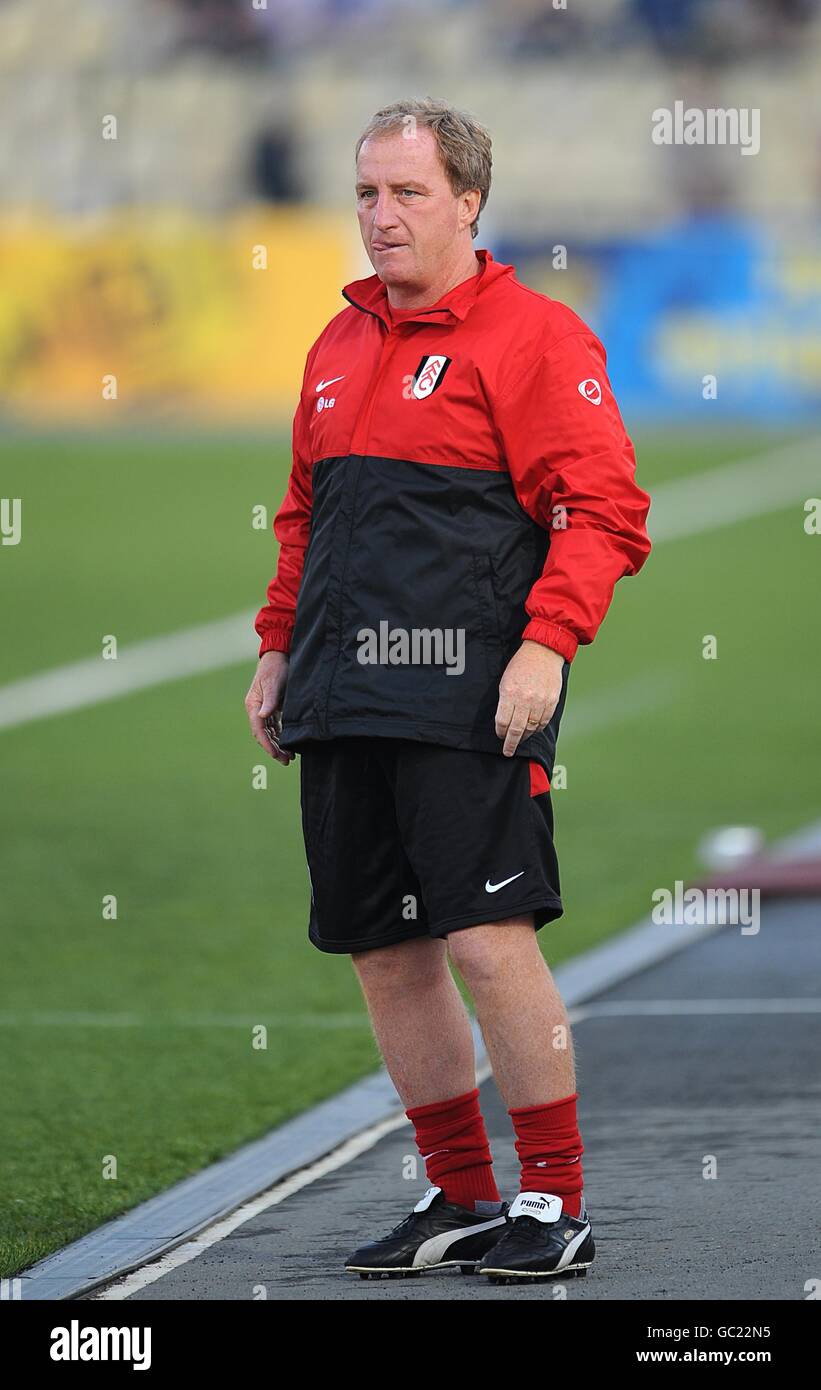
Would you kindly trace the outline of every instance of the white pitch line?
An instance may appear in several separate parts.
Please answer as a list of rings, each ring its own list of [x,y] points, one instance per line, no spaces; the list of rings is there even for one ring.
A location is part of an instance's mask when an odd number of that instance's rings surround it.
[[[186,1241],[154,1262],[142,1266],[88,1297],[93,1301],[123,1301],[201,1255],[205,1251],[234,1232],[237,1228],[375,1146],[383,1137],[408,1123],[405,1115],[397,1115],[374,1125],[341,1145],[330,1154],[274,1186],[209,1227],[196,1238]],[[691,1014],[796,1014],[821,1012],[821,998],[781,998],[777,999],[711,999],[614,1001],[573,1008],[568,1012],[572,1024],[594,1017],[675,1016]],[[477,1070],[477,1084],[481,1085],[492,1071],[487,1064]]]
[[[659,671],[652,671],[609,686],[599,691],[574,697],[571,692],[566,712],[562,717],[560,735],[562,747],[566,747],[568,740],[595,732],[652,713],[663,705],[677,691],[681,689],[681,675],[677,667]]]
[[[649,515],[648,528],[653,544],[692,536],[785,508],[796,501],[819,495],[821,488],[821,436],[811,436],[752,457],[697,474],[670,481],[655,490]]]
[[[116,660],[104,660],[101,655],[83,659],[0,686],[0,730],[125,696],[134,692],[207,671],[221,670],[244,661],[252,668],[259,645],[252,625],[257,610],[248,610],[233,616],[174,632],[122,648]],[[698,534],[784,508],[821,491],[820,439],[814,436],[756,456],[660,485],[653,493],[649,529],[654,545]]]
[[[173,1015],[168,1016],[82,1012],[3,1011],[0,1015],[0,1027],[94,1027],[114,1029],[121,1028],[253,1028],[258,1026],[333,1030],[355,1028],[370,1029],[370,1022],[366,1014],[282,1014],[274,1016]],[[589,1017],[740,1013],[806,1013],[821,1012],[821,998],[747,999],[697,999],[646,1001],[620,1001],[580,1007],[570,1013],[573,1022]]]
[[[100,1301],[122,1301],[194,1259],[248,1221],[319,1179],[336,1170],[375,1146],[385,1136],[409,1122],[403,1113],[371,1126],[345,1142],[328,1155],[279,1183],[208,1228],[194,1239],[186,1241],[154,1262],[140,1267],[98,1292],[88,1295],[89,1299]],[[488,1063],[476,1068],[476,1085],[482,1085],[492,1072]]]
[[[12,1011],[0,1011],[0,1027],[95,1027],[115,1029],[122,1028],[215,1028],[248,1029],[263,1026],[270,1028],[286,1027],[327,1030],[371,1027],[367,1013],[304,1013],[267,1015],[263,1010],[258,1016],[211,1014],[152,1014],[127,1012],[61,1011]]]
[[[0,687],[0,728],[7,728],[126,696],[136,691],[160,685],[207,671],[219,670],[245,660],[252,665],[258,647],[253,628],[254,610],[228,618],[171,633],[121,648],[116,659],[107,660],[100,656],[82,659]]]
[[[195,1258],[246,1222],[322,1177],[336,1170],[371,1148],[385,1136],[409,1122],[403,1113],[372,1126],[344,1143],[330,1154],[268,1190],[208,1228],[194,1239],[185,1242],[153,1263],[140,1267],[100,1292],[88,1297],[99,1300],[123,1300]]]
[[[569,1012],[571,1023],[598,1017],[635,1017],[740,1014],[811,1014],[821,1012],[821,998],[788,997],[783,998],[721,999],[623,1000],[584,1005]]]
[[[93,1301],[123,1301],[194,1259],[247,1222],[372,1148],[386,1135],[408,1123],[405,1115],[398,1115],[374,1125],[341,1145],[327,1156],[273,1187],[162,1257],[127,1274],[89,1298]],[[779,1014],[821,1012],[821,999],[719,999],[614,1001],[571,1009],[569,1015],[571,1023],[598,1016],[637,1016],[703,1014]],[[481,1084],[490,1074],[490,1067],[486,1065],[477,1070],[477,1084]]]

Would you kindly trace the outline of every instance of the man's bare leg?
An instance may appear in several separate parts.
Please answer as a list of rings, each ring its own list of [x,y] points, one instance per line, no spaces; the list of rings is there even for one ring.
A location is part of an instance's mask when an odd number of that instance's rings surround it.
[[[377,1043],[404,1107],[408,1109],[463,1095],[476,1087],[474,1043],[468,1014],[448,965],[447,949],[445,941],[424,937],[351,955],[364,994]]]
[[[450,959],[458,969],[472,997],[499,1090],[508,1108],[542,1105],[570,1095],[576,1090],[575,1058],[567,1012],[537,942],[532,913],[451,932],[447,939]]]

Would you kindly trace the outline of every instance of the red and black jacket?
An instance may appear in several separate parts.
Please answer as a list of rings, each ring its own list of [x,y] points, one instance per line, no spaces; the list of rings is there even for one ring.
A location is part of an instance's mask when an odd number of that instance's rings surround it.
[[[565,657],[562,697],[549,727],[521,742],[517,753],[538,760],[551,773],[569,666],[579,645],[591,642],[607,611],[617,579],[638,572],[651,549],[645,525],[650,498],[635,482],[635,457],[606,376],[604,348],[572,310],[518,283],[512,267],[479,250],[481,270],[430,307],[391,316],[384,285],[375,274],[342,290],[350,305],[330,322],[309,353],[293,430],[293,463],[287,493],[272,526],[281,546],[277,571],[255,623],[261,649],[290,652],[281,743],[295,749],[307,740],[356,735],[400,737],[501,753],[494,722],[500,676],[524,638],[544,643]],[[463,630],[464,666],[456,675],[444,663],[361,661],[363,631]]]

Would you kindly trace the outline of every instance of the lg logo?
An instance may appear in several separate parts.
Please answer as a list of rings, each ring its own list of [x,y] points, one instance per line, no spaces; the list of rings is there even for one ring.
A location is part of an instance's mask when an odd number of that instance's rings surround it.
[[[336,403],[336,398],[327,398],[320,396],[317,401],[317,411],[319,412],[326,408],[330,409],[334,407]]]

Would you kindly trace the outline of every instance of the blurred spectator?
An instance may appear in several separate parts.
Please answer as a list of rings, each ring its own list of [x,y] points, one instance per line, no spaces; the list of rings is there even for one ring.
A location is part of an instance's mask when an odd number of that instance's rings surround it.
[[[212,49],[228,57],[255,55],[263,56],[265,47],[265,35],[255,20],[256,12],[252,7],[251,0],[175,0],[181,11],[183,25],[180,48]]]
[[[702,64],[724,64],[759,55],[770,57],[775,53],[792,51],[800,44],[804,29],[818,13],[819,0],[722,0],[721,4],[704,0],[632,0],[633,15],[644,27],[660,51],[669,57],[682,58],[698,57]]]
[[[511,40],[507,47],[509,53],[517,58],[536,59],[578,49],[583,43],[584,21],[577,9],[570,7],[566,10],[556,10],[549,0],[531,0],[504,15],[504,24],[511,24]]]
[[[279,127],[273,126],[262,130],[255,138],[252,149],[252,190],[260,199],[274,203],[301,201],[306,194],[296,169],[294,142],[290,132]]]
[[[675,0],[675,4],[667,0],[632,0],[633,14],[659,49],[669,56],[685,56],[698,51],[700,21],[704,0]],[[727,8],[733,8],[738,0],[726,0]]]

